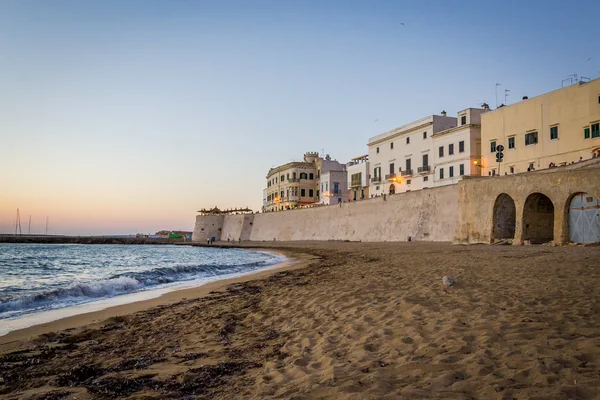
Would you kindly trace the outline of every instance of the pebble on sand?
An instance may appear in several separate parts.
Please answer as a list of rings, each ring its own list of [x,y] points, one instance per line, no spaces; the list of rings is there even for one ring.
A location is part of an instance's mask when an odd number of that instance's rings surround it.
[[[451,276],[445,276],[442,278],[442,282],[444,286],[453,286],[455,283],[455,281],[453,277]]]

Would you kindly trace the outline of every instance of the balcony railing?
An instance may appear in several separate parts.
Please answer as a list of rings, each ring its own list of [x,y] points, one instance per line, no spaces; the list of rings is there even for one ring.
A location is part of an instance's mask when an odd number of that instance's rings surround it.
[[[286,181],[288,182],[298,182],[301,180],[297,178],[291,178]]]
[[[387,174],[385,177],[386,180],[391,180],[395,178],[396,178],[397,174],[395,173],[389,173],[391,174]]]
[[[351,187],[363,186],[362,185],[362,180],[360,179],[358,180],[352,180],[351,183]]]
[[[429,173],[431,170],[431,166],[427,165],[425,165],[421,167],[418,167],[418,173]]]
[[[381,182],[381,176],[375,176],[377,177],[372,177],[371,180],[372,183]]]
[[[404,176],[412,176],[413,174],[413,170],[411,169],[408,169],[401,171],[401,175]]]

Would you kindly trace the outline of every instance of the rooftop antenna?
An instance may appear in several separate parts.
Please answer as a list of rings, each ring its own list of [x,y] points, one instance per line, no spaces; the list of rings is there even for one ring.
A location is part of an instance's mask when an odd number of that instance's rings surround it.
[[[510,90],[506,89],[505,88],[504,100],[504,104],[507,105],[507,98],[509,95]]]
[[[496,83],[495,88],[496,105],[496,108],[498,108],[498,86],[502,86],[501,85],[500,83]]]
[[[15,235],[20,235],[22,234],[21,225],[19,208],[17,208],[16,216],[15,229]]]

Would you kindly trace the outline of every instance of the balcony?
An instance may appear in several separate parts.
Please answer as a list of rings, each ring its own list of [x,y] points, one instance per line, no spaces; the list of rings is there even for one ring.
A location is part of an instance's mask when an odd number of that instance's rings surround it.
[[[352,180],[351,183],[351,185],[349,186],[354,187],[358,187],[362,186],[362,180],[360,179],[358,180]]]
[[[292,179],[288,179],[287,182],[298,182],[301,180],[297,178],[290,178]]]
[[[424,173],[424,174],[432,172],[431,171],[431,166],[427,165],[425,165],[421,167],[418,167],[418,173]]]
[[[413,170],[411,169],[408,169],[401,171],[401,175],[404,176],[412,176],[413,174]]]
[[[395,173],[389,173],[391,174],[387,174],[385,177],[386,180],[392,180],[396,178],[397,176],[397,174]]]
[[[375,176],[377,177],[372,177],[371,180],[372,184],[373,183],[381,182],[381,176]]]

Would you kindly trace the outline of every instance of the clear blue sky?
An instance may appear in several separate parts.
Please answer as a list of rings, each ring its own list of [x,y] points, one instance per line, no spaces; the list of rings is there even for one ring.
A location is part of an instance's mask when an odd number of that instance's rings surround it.
[[[365,153],[368,137],[445,109],[450,114],[485,102],[495,106],[495,84],[499,81],[501,101],[504,89],[510,89],[509,104],[525,95],[534,96],[560,87],[561,80],[574,73],[596,79],[600,71],[600,34],[598,30],[599,1],[367,1],[49,1],[5,0],[0,2],[0,232],[12,232],[17,206],[25,221],[31,213],[34,231],[42,231],[46,215],[50,216],[52,233],[84,234],[150,232],[160,229],[192,229],[196,209],[215,205],[260,207],[266,172],[271,166],[302,158],[304,151],[324,151],[341,162]]]

